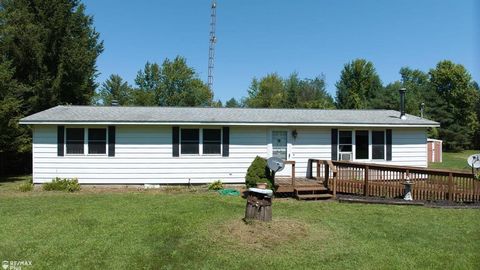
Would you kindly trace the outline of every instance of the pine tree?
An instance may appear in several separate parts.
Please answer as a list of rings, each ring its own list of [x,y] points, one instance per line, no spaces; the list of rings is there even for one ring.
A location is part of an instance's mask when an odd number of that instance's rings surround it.
[[[96,59],[103,50],[103,45],[99,38],[99,34],[93,29],[93,18],[85,14],[85,7],[76,0],[44,0],[40,1],[16,0],[14,1],[0,1],[0,8],[0,54],[10,61],[14,70],[13,79],[25,86],[27,91],[22,93],[22,98],[28,107],[27,115],[60,104],[89,104],[94,93],[96,85],[94,80],[96,76]]]
[[[123,80],[118,74],[113,74],[103,83],[98,95],[101,104],[106,105],[111,105],[114,100],[120,105],[128,105],[132,104],[133,100],[132,94],[132,89],[127,82]]]

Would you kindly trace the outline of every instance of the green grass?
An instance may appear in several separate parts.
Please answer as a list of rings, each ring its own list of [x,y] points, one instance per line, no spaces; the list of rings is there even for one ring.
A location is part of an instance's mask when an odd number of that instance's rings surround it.
[[[24,183],[26,183],[31,179],[31,175],[22,175],[20,176],[8,176],[0,177],[0,191],[13,191],[18,190],[20,185]]]
[[[480,153],[480,150],[467,150],[460,152],[456,153],[450,152],[443,152],[443,157],[442,155],[443,162],[439,163],[429,163],[429,168],[440,169],[466,170],[471,170],[467,163],[467,159],[470,155]]]
[[[29,193],[6,191],[0,188],[0,260],[32,260],[32,269],[480,269],[480,211],[476,209],[438,209],[418,207],[351,204],[343,204],[335,202],[308,202],[280,199],[274,201],[273,210],[274,219],[297,222],[306,228],[305,237],[293,238],[264,247],[247,243],[230,236],[229,229],[233,224],[248,226],[238,222],[244,215],[245,200],[238,197],[222,197],[213,192],[173,192],[141,191],[92,193],[85,190],[78,193],[36,191]]]

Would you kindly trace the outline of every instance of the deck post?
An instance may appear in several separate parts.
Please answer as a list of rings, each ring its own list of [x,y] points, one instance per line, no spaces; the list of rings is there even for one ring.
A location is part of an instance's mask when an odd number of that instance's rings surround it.
[[[325,172],[324,179],[324,186],[325,184],[328,188],[329,184],[329,168],[328,164],[324,164],[324,172],[325,170],[324,174]]]
[[[294,161],[290,164],[292,165],[291,170],[292,168],[292,185],[295,189],[295,161]]]
[[[454,197],[453,190],[453,176],[452,172],[449,172],[448,179],[448,199],[449,201],[453,201]]]
[[[337,185],[336,181],[337,175],[336,171],[334,169],[333,174],[333,199],[336,199],[336,193]]]
[[[320,161],[318,160],[316,160],[317,168],[316,177],[317,175],[317,181],[320,177]]]
[[[369,180],[369,167],[367,164],[364,169],[364,195],[365,197],[369,196],[369,191],[368,193],[369,186],[368,188]]]

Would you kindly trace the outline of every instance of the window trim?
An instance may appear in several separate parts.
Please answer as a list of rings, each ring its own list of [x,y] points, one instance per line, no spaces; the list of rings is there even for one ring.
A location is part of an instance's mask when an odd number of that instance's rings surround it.
[[[90,129],[104,129],[105,131],[105,153],[97,153],[95,154],[89,153],[89,143],[90,139],[89,136],[89,132],[90,128],[86,128],[85,130],[87,130],[86,144],[87,146],[86,151],[86,155],[95,156],[103,156],[108,155],[108,128],[100,127],[93,127]]]
[[[179,127],[179,157],[223,157],[223,131],[222,127],[215,127],[217,126],[209,127],[200,127],[195,126],[191,127]],[[199,153],[197,154],[182,154],[182,130],[184,129],[198,129],[199,131],[199,144],[198,142],[199,149]],[[203,130],[205,129],[216,129],[220,130],[220,153],[210,154],[204,154],[203,151]]]
[[[372,155],[371,135],[371,130],[367,129],[356,129],[354,130],[355,136],[355,143],[352,148],[356,149],[355,150],[355,156],[354,154],[353,160],[366,161],[371,160]],[[358,130],[359,131],[367,131],[367,149],[368,153],[367,158],[356,158],[357,156],[357,142],[356,138]]]
[[[337,157],[340,161],[340,131],[350,131],[352,134],[352,161],[356,161],[373,162],[375,161],[380,162],[387,162],[387,135],[387,129],[377,128],[372,128],[368,129],[362,128],[355,128],[351,129],[338,129],[337,136]],[[368,132],[368,149],[369,153],[368,155],[368,159],[356,159],[356,151],[357,147],[356,140],[356,131],[365,131],[366,129]],[[382,131],[384,135],[384,159],[373,159],[373,146],[372,141],[373,137],[372,132],[375,131]],[[341,152],[344,153],[346,152]]]
[[[83,127],[65,127],[64,138],[64,156],[82,156],[84,155],[86,150],[85,141],[85,136],[87,136],[86,132],[85,132],[87,129]],[[83,153],[68,153],[67,148],[68,150],[68,141],[67,139],[68,129],[83,129],[84,136],[83,139]]]
[[[337,160],[340,160],[341,154],[342,153],[352,153],[352,160],[355,158],[356,150],[355,146],[356,144],[354,131],[356,130],[350,129],[339,129],[337,133]],[[340,141],[340,133],[343,132],[350,132],[351,136],[351,144],[341,144]],[[350,145],[352,146],[352,150],[350,151],[344,152],[346,151],[340,151],[340,146],[343,145]]]
[[[372,129],[371,131],[370,129],[370,134],[371,134],[369,142],[371,150],[371,156],[370,160],[375,161],[387,161],[386,148],[387,148],[386,137],[386,129]],[[383,159],[374,159],[373,156],[373,133],[374,131],[378,131],[383,132],[384,141],[383,146],[384,149],[383,154]]]
[[[202,128],[201,135],[201,140],[199,144],[199,147],[201,147],[201,152],[203,156],[223,156],[223,129],[221,128]],[[204,151],[203,146],[204,142],[203,138],[204,132],[205,129],[218,130],[220,130],[220,141],[219,139],[220,145],[220,149],[219,153],[214,153],[206,154],[202,152]]]
[[[64,139],[64,156],[70,157],[81,156],[92,156],[96,157],[103,156],[108,156],[109,147],[108,142],[108,136],[109,134],[108,127],[104,126],[65,126]],[[88,143],[89,139],[88,135],[88,131],[90,128],[95,129],[106,129],[106,153],[104,154],[89,154],[89,150]],[[83,153],[79,154],[71,154],[67,153],[67,129],[71,129],[72,128],[82,128],[84,132],[84,149]]]

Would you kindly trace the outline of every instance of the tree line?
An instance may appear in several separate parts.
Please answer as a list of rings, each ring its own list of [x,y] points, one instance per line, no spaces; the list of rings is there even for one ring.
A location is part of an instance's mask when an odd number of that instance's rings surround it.
[[[0,2],[0,170],[5,171],[12,164],[21,163],[20,154],[31,152],[31,132],[29,128],[18,124],[20,118],[61,104],[94,105],[110,105],[114,99],[121,105],[158,106],[191,106],[275,108],[362,109],[398,109],[398,89],[405,86],[408,90],[406,101],[407,114],[420,115],[420,103],[425,103],[424,116],[441,123],[441,128],[431,130],[429,136],[444,139],[447,150],[458,150],[480,146],[480,91],[478,85],[462,65],[446,60],[440,62],[427,72],[406,67],[400,70],[401,80],[383,85],[372,63],[363,59],[357,59],[345,64],[336,85],[336,93],[332,96],[326,90],[325,76],[321,74],[313,78],[300,78],[296,72],[286,77],[273,73],[252,80],[245,97],[240,99],[233,98],[223,103],[214,99],[214,94],[182,56],[178,56],[173,59],[166,59],[160,64],[147,62],[139,71],[132,85],[114,73],[104,82],[97,86],[96,80],[98,75],[96,60],[103,51],[103,42],[93,25],[93,17],[85,13],[85,6],[78,0],[9,0]]]

